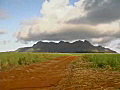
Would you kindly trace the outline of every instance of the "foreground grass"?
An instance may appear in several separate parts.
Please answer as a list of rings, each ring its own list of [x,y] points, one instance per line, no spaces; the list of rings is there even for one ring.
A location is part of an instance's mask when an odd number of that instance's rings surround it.
[[[17,67],[21,65],[28,65],[34,63],[40,62],[44,62],[55,58],[61,56],[66,56],[63,54],[54,54],[56,53],[52,54],[46,53],[47,54],[37,53],[22,53],[11,52],[7,53],[0,53],[0,71],[10,70],[11,69]],[[65,55],[70,55],[68,54],[67,54]]]

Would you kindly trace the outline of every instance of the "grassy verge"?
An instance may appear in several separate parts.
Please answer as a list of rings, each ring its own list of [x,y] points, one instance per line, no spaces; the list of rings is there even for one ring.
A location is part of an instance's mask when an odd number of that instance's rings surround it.
[[[22,53],[10,52],[8,53],[0,53],[0,71],[10,70],[11,69],[17,67],[21,65],[28,65],[33,63],[42,62],[53,59],[60,56],[66,56],[63,54],[53,54],[45,53],[47,54],[37,53]],[[70,54],[65,54],[68,55]]]
[[[108,68],[114,70],[120,70],[120,54],[92,54],[90,55],[85,55],[85,57],[88,61],[93,63],[92,67],[97,68]]]

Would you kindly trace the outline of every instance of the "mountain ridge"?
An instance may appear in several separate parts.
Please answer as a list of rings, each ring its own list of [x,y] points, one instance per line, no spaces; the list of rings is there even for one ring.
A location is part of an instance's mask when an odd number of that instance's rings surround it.
[[[40,41],[35,44],[31,47],[26,47],[17,49],[16,52],[50,52],[55,53],[53,52],[58,53],[116,53],[116,52],[108,48],[107,48],[100,46],[96,46],[92,45],[89,41],[85,40],[86,41],[77,40],[79,41],[71,42],[73,43],[62,41],[58,42],[60,43],[50,42],[44,42]]]

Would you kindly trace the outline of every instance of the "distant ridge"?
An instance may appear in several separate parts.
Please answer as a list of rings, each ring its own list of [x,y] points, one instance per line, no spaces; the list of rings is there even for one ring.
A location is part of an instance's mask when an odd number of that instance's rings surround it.
[[[108,49],[110,48],[105,48],[101,46],[96,46],[92,45],[89,41],[86,40],[84,41],[79,40],[72,43],[63,41],[58,42],[60,43],[50,42],[44,42],[40,41],[35,44],[31,47],[26,47],[17,49],[16,52],[51,52],[55,53],[53,52],[60,53],[116,53],[115,51]]]

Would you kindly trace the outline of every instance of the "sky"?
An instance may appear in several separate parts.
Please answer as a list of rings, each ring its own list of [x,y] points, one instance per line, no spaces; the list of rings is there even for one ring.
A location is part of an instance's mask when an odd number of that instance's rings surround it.
[[[38,41],[46,41],[44,40],[51,41],[57,41],[64,40],[68,41],[81,40],[87,40],[91,42],[92,44],[97,45],[101,45],[105,47],[111,48],[113,50],[117,50],[115,51],[120,52],[120,0],[0,0],[0,52],[7,51],[15,50],[21,47],[27,47],[31,46],[37,42]]]

